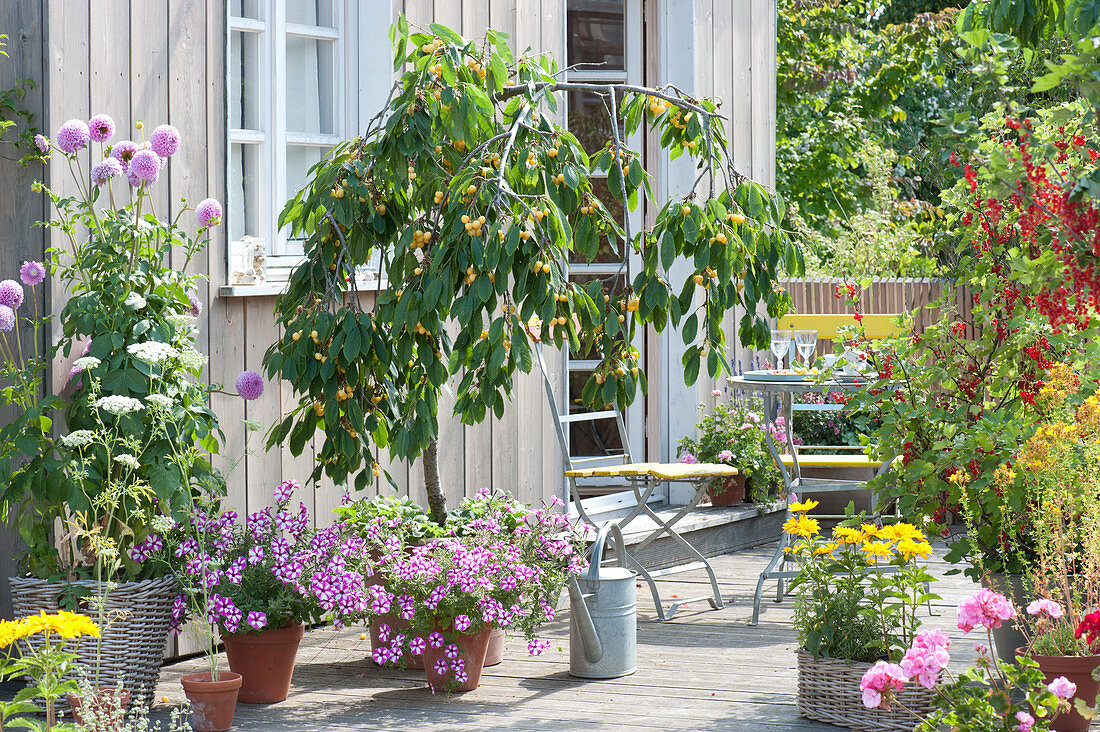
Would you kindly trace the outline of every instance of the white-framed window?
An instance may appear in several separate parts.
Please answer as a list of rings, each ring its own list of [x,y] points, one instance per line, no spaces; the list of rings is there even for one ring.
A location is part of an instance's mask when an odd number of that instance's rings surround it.
[[[251,236],[264,241],[268,257],[269,280],[284,277],[288,265],[301,256],[301,243],[289,239],[276,223],[283,204],[305,184],[308,170],[333,146],[358,129],[359,36],[360,0],[230,0],[227,43],[228,105],[228,197],[227,224],[230,242]],[[272,262],[283,262],[273,269]]]
[[[567,80],[580,82],[641,84],[643,55],[642,28],[643,16],[642,0],[566,0]],[[570,264],[570,281],[586,284],[594,279],[602,280],[605,292],[622,292],[625,285],[633,280],[639,261],[622,243],[605,237],[601,242],[596,258],[590,264],[579,257]],[[605,102],[596,92],[570,91],[567,96],[567,125],[590,154],[600,149],[613,137]],[[623,449],[615,420],[570,424],[568,435],[570,454],[577,457],[619,453]],[[579,396],[598,361],[587,359],[585,353],[568,353],[565,359],[566,390],[570,412],[585,411]],[[644,400],[639,400],[625,411],[624,417],[633,460],[644,460]],[[609,191],[604,175],[593,175],[592,180],[595,195],[607,209],[625,219],[626,214],[619,191]],[[641,207],[630,215],[631,231],[636,234],[642,223]],[[640,139],[626,141],[635,149],[641,149]],[[639,336],[636,346],[644,354]],[[620,124],[619,135],[623,139],[624,129]]]

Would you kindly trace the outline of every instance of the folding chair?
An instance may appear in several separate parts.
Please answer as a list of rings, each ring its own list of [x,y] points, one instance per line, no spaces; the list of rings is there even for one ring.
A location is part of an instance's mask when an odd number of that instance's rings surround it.
[[[576,510],[586,524],[597,530],[604,524],[591,516],[583,504],[579,480],[610,479],[601,486],[621,491],[625,483],[633,493],[635,502],[617,522],[621,530],[639,516],[645,515],[657,525],[649,535],[626,551],[626,559],[648,583],[658,616],[662,621],[671,619],[681,605],[706,599],[713,609],[721,609],[724,605],[715,573],[707,558],[674,530],[675,524],[697,506],[714,480],[738,475],[737,468],[714,464],[636,463],[632,461],[625,424],[621,413],[615,408],[592,412],[570,413],[567,405],[565,414],[559,413],[558,403],[548,374],[540,342],[534,342],[534,349],[544,380],[546,392],[566,467],[565,475]],[[673,568],[660,570],[661,575],[704,567],[709,576],[712,594],[676,600],[666,612],[654,579],[655,572],[648,570],[633,556],[663,535],[667,535],[685,549],[696,561]],[[575,457],[570,454],[567,427],[578,423],[614,420],[621,440],[622,450],[616,453],[589,457]],[[696,486],[695,496],[669,519],[662,518],[650,505],[656,487],[669,482],[691,482]],[[594,487],[591,482],[584,485],[590,489]]]

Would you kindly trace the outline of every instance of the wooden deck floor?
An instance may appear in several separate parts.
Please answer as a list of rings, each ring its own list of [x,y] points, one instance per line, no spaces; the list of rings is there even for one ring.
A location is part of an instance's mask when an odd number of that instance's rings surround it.
[[[756,578],[774,548],[763,547],[713,559],[728,606],[713,612],[705,602],[683,608],[671,622],[658,622],[647,587],[639,587],[638,672],[631,676],[607,681],[578,680],[568,676],[568,611],[563,611],[545,635],[554,645],[539,658],[528,657],[524,643],[510,639],[504,663],[485,670],[480,689],[464,694],[432,696],[422,673],[380,669],[369,661],[369,640],[359,640],[360,628],[310,631],[299,653],[293,687],[288,701],[273,705],[237,705],[235,729],[307,732],[326,730],[606,730],[660,729],[821,732],[838,728],[798,718],[796,707],[795,637],[790,625],[791,599],[779,604],[766,600],[759,627],[747,627]],[[955,626],[954,604],[975,588],[963,576],[943,577],[945,565],[935,560],[932,571],[943,578],[932,588],[944,597],[925,624],[946,630],[955,638],[953,666],[967,664],[973,657],[973,637],[964,640]],[[667,576],[661,582],[664,597],[704,594],[707,582],[703,571]],[[164,667],[159,695],[180,699],[179,676],[202,669],[202,659],[192,659]]]

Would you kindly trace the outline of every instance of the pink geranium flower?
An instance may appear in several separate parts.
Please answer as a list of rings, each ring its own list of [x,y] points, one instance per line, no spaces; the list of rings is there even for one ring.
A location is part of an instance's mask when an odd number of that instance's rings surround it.
[[[889,707],[889,700],[895,692],[901,690],[909,679],[898,664],[879,661],[863,675],[860,685],[864,705],[868,708]]]
[[[1033,601],[1028,605],[1026,610],[1029,615],[1038,615],[1045,613],[1052,618],[1060,618],[1064,616],[1064,612],[1058,603],[1046,598],[1042,598]]]
[[[975,627],[980,626],[990,629],[999,628],[1004,621],[1012,619],[1015,615],[1015,611],[1010,601],[1005,597],[988,589],[983,588],[958,606],[958,628],[967,633]]]

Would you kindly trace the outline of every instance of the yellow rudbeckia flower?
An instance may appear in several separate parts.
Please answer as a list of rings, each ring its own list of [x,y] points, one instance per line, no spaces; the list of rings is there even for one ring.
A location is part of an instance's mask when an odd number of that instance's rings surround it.
[[[873,561],[875,557],[879,557],[883,559],[890,559],[893,555],[893,548],[891,543],[884,541],[866,541],[859,549],[867,554],[869,562]]]
[[[809,537],[815,534],[819,531],[819,522],[804,515],[798,515],[788,519],[783,525],[783,530],[787,533],[798,536]]]
[[[835,542],[832,542],[816,547],[813,553],[818,556],[830,555],[839,548],[839,544]]]
[[[907,561],[914,556],[918,556],[922,558],[926,558],[931,555],[932,551],[931,545],[924,541],[917,541],[910,539],[904,539],[897,544],[897,550]]]
[[[833,529],[833,537],[838,540],[844,543],[853,545],[862,543],[864,539],[863,533],[857,528],[846,526],[838,526]]]
[[[808,500],[803,503],[796,502],[789,505],[789,510],[796,513],[801,512],[809,512],[819,505],[819,501]]]
[[[877,537],[884,540],[899,542],[907,540],[916,541],[923,541],[925,537],[924,533],[911,524],[903,522],[884,526],[877,531]]]

